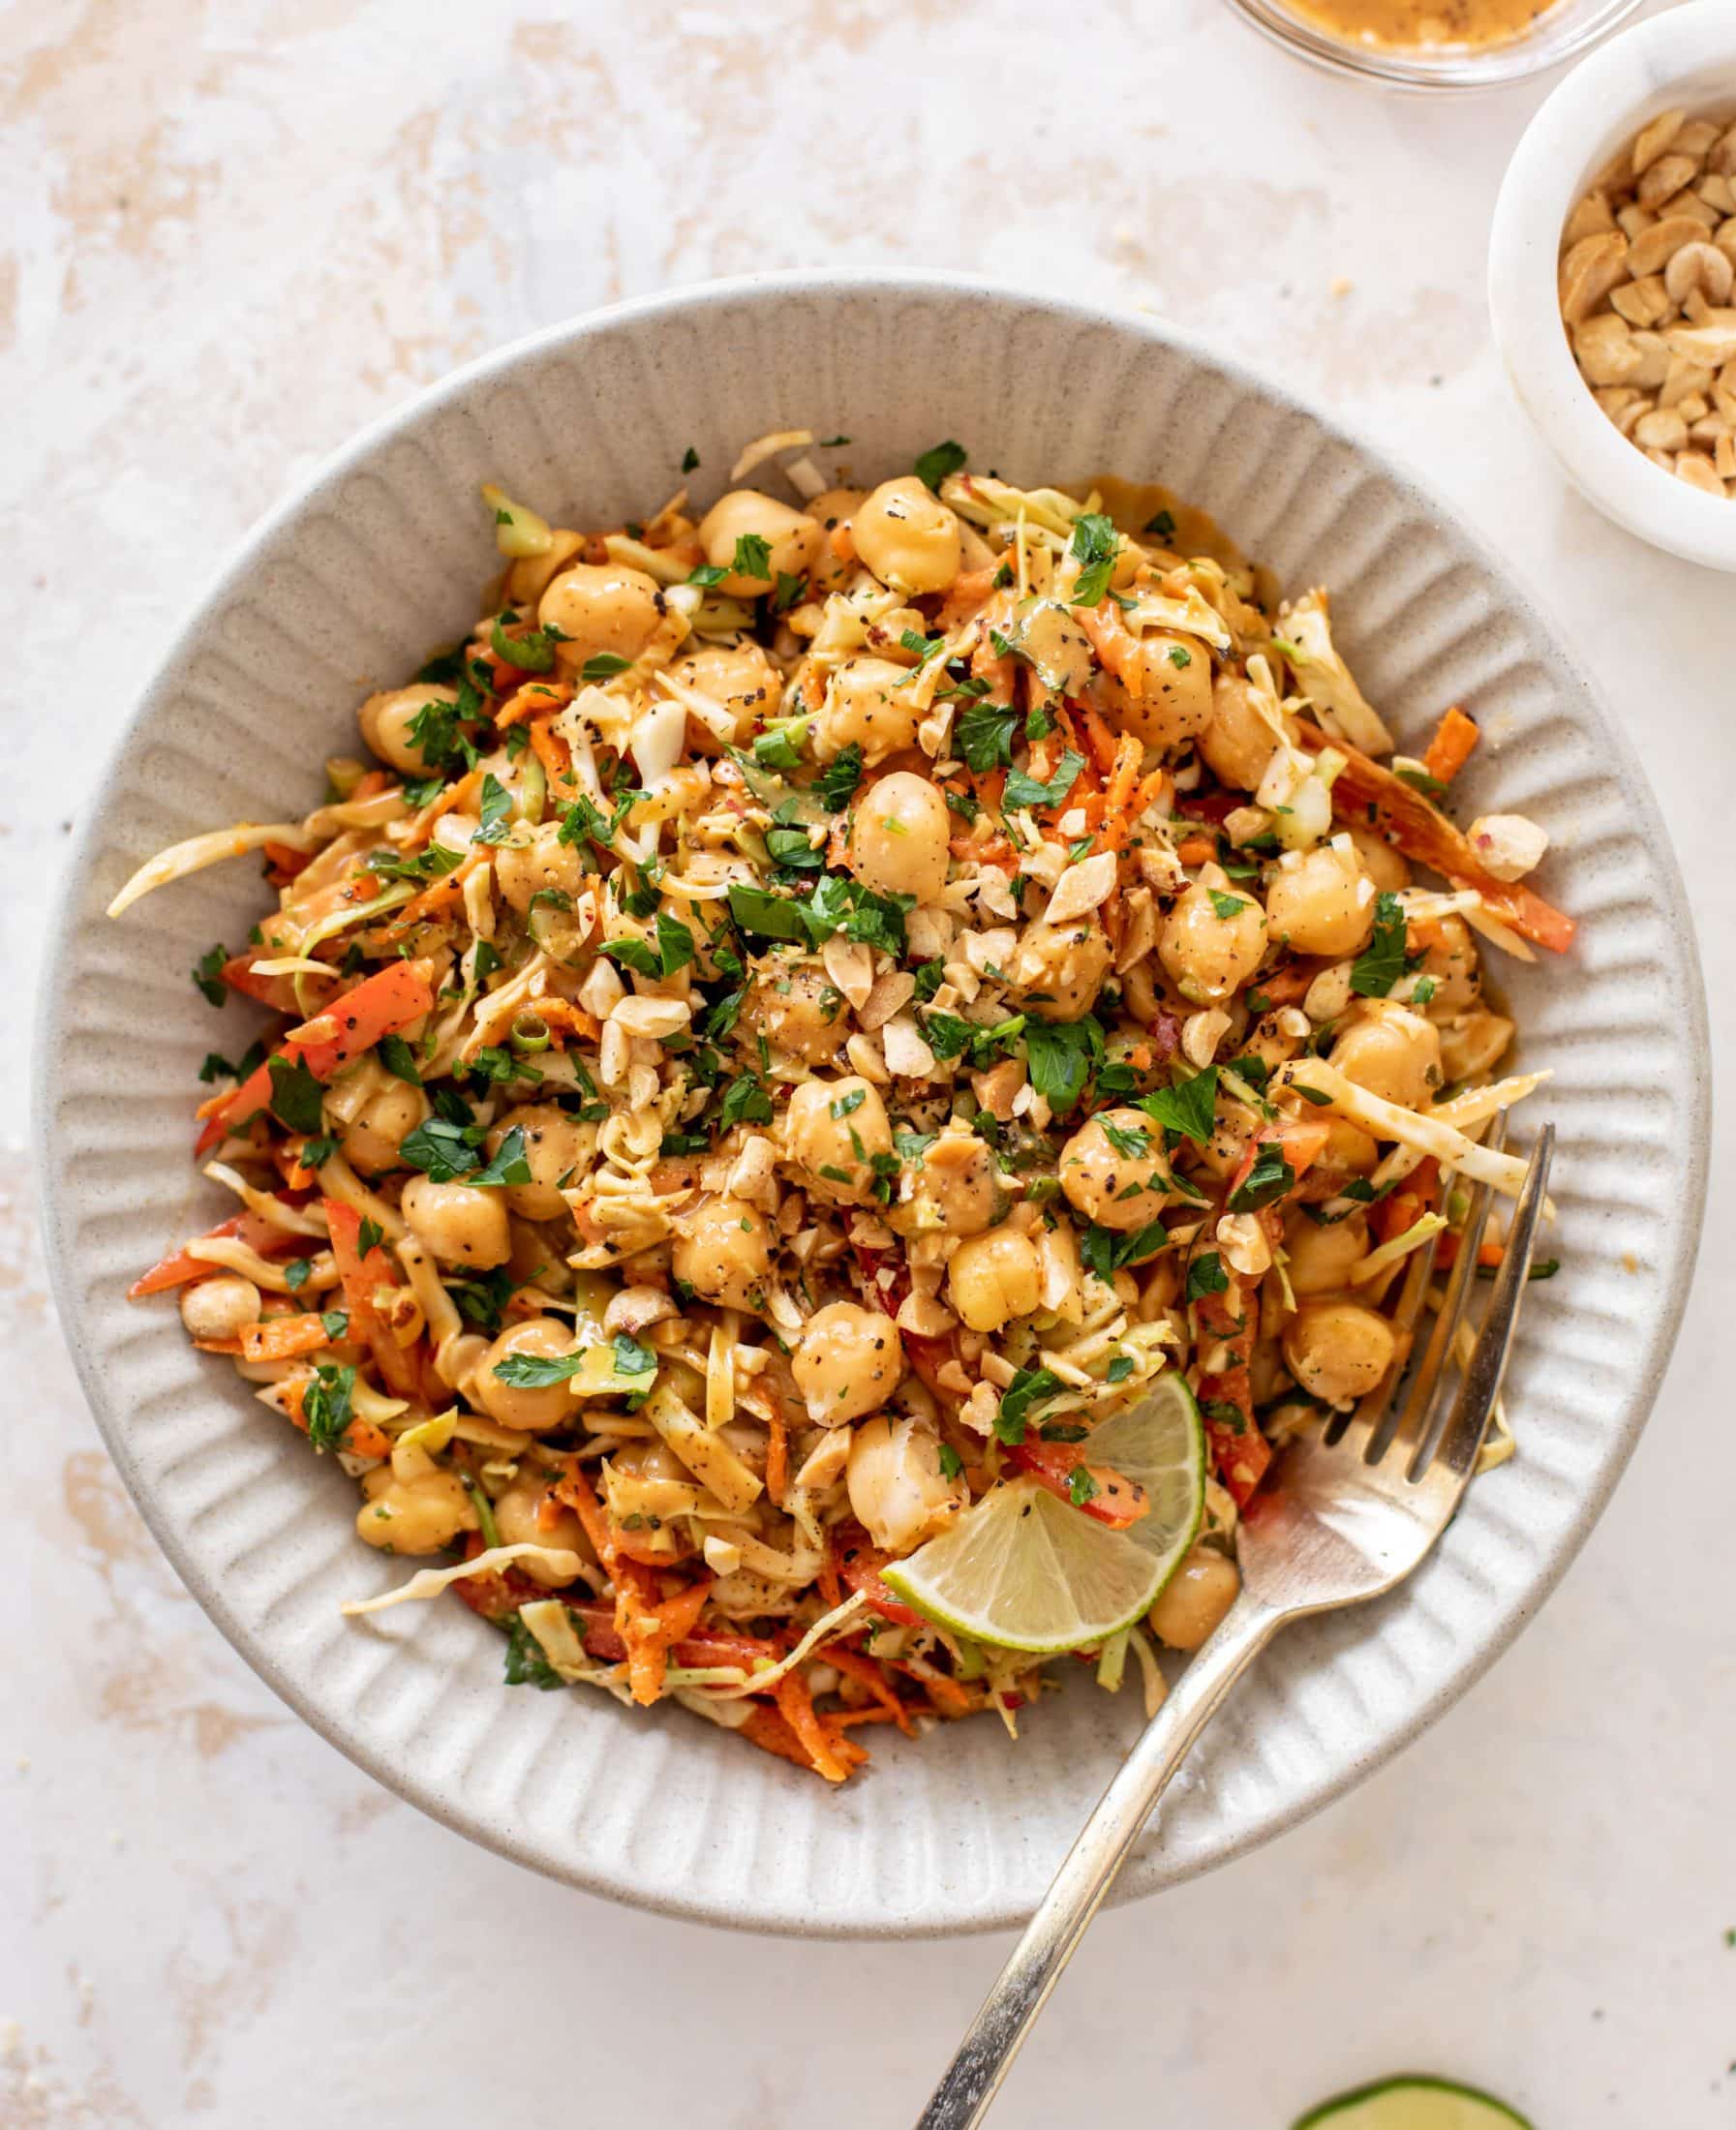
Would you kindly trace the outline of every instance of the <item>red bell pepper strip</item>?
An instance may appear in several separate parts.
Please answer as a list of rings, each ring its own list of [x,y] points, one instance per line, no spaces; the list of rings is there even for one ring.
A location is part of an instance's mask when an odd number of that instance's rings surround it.
[[[388,1034],[400,1031],[427,1014],[434,1004],[427,962],[398,962],[372,975],[292,1033],[275,1054],[284,1063],[303,1062],[315,1079],[323,1082],[340,1067],[362,1055]],[[195,1147],[200,1154],[269,1105],[273,1093],[268,1059],[209,1116]]]
[[[1075,1472],[1085,1471],[1097,1490],[1087,1499],[1074,1504],[1087,1516],[1113,1529],[1125,1529],[1147,1513],[1150,1506],[1146,1490],[1111,1467],[1088,1460],[1088,1441],[1076,1444],[1047,1441],[1027,1435],[1025,1442],[1008,1448],[1008,1461],[1017,1469],[1033,1476],[1050,1492],[1072,1504]]]
[[[1334,741],[1304,721],[1296,727],[1301,744],[1317,752],[1331,746],[1347,760],[1332,788],[1334,811],[1349,823],[1382,832],[1406,855],[1431,867],[1461,888],[1477,890],[1490,914],[1537,945],[1560,954],[1572,945],[1576,924],[1520,883],[1501,881],[1480,867],[1465,835],[1420,794],[1343,741]]]
[[[350,1331],[368,1346],[392,1395],[414,1402],[421,1390],[420,1369],[413,1352],[400,1345],[375,1304],[374,1293],[377,1287],[399,1285],[395,1265],[380,1243],[361,1253],[359,1235],[361,1217],[353,1207],[328,1197],[321,1201],[328,1224],[330,1243],[350,1317]]]
[[[853,1592],[866,1598],[871,1610],[894,1625],[919,1627],[925,1624],[921,1616],[896,1599],[878,1571],[892,1557],[873,1546],[859,1529],[846,1528],[833,1535],[834,1559],[840,1581]]]
[[[161,1260],[129,1288],[127,1299],[134,1300],[221,1273],[226,1267],[192,1255],[186,1247]],[[303,1240],[248,1210],[220,1224],[198,1240],[234,1237],[265,1258],[289,1252]]]

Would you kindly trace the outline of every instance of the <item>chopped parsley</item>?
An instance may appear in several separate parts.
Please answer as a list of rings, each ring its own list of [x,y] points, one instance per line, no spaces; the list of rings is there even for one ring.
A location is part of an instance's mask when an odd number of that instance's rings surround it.
[[[352,1417],[352,1400],[356,1378],[355,1367],[320,1364],[305,1390],[302,1409],[310,1444],[319,1451],[339,1448]]]
[[[630,937],[605,942],[600,951],[621,965],[651,979],[662,981],[695,960],[696,947],[689,927],[661,909],[657,913],[655,945]]]
[[[1081,565],[1071,596],[1072,605],[1093,608],[1103,600],[1119,552],[1120,537],[1109,516],[1099,513],[1084,513],[1075,521],[1068,551]]]
[[[947,440],[920,454],[915,461],[914,471],[926,485],[937,494],[944,479],[962,469],[967,462],[967,451],[954,440]]]
[[[1063,1387],[1060,1379],[1045,1366],[1034,1370],[1020,1368],[1002,1395],[994,1423],[994,1432],[999,1441],[1013,1447],[1023,1443],[1030,1407],[1051,1396]]]
[[[307,1136],[318,1136],[322,1128],[323,1087],[300,1056],[292,1060],[280,1052],[267,1060],[271,1087],[270,1110],[289,1130]]]
[[[1029,1021],[1024,1031],[1028,1075],[1033,1089],[1048,1101],[1052,1111],[1063,1112],[1077,1104],[1092,1072],[1104,1057],[1104,1030],[1093,1015],[1088,1014],[1073,1022]]]
[[[822,771],[815,787],[821,803],[829,811],[838,812],[846,806],[860,785],[863,770],[863,754],[859,744],[851,742]]]
[[[1407,925],[1403,906],[1396,895],[1385,890],[1377,897],[1373,932],[1370,944],[1352,965],[1351,988],[1355,994],[1385,998],[1407,970]]]
[[[1294,1186],[1296,1179],[1281,1145],[1274,1141],[1265,1141],[1257,1148],[1255,1160],[1249,1173],[1231,1195],[1228,1202],[1229,1209],[1235,1214],[1255,1211],[1285,1196]]]
[[[1083,756],[1069,749],[1063,755],[1054,773],[1047,782],[1036,779],[1023,771],[1013,768],[1006,779],[1002,803],[1007,810],[1035,805],[1056,808],[1063,804],[1083,767]]]
[[[1196,1255],[1189,1263],[1185,1286],[1185,1300],[1191,1304],[1210,1295],[1227,1293],[1229,1282],[1218,1252],[1204,1252]]]
[[[605,652],[593,654],[585,660],[581,669],[581,682],[590,685],[600,684],[627,670],[631,661],[618,654]]]
[[[1162,1127],[1201,1144],[1208,1143],[1212,1135],[1219,1068],[1213,1064],[1191,1076],[1176,1079],[1171,1085],[1137,1099],[1134,1106],[1145,1111]]]
[[[226,1004],[229,992],[222,980],[222,970],[228,958],[225,947],[219,943],[202,955],[191,972],[192,981],[210,1005],[219,1009]]]
[[[1011,767],[1013,737],[1018,714],[984,703],[974,703],[959,715],[953,733],[959,752],[974,774],[987,775],[998,767]]]

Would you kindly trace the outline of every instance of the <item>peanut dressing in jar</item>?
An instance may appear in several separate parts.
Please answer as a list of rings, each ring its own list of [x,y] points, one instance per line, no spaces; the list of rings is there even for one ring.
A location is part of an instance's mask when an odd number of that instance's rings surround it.
[[[1390,47],[1488,46],[1512,42],[1525,36],[1553,4],[1553,0],[1286,0],[1291,11],[1300,18],[1349,42]]]

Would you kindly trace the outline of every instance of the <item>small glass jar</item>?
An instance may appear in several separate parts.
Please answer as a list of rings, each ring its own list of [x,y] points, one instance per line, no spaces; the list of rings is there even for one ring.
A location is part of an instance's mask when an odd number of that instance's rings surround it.
[[[1413,90],[1473,89],[1515,81],[1575,58],[1633,14],[1641,0],[1558,0],[1523,35],[1491,45],[1447,44],[1411,46],[1379,44],[1339,35],[1303,15],[1285,0],[1227,0],[1232,9],[1274,42],[1324,69]]]

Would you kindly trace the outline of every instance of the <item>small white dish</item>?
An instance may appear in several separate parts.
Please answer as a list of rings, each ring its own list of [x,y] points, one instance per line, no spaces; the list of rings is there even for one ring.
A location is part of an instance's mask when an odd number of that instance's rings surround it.
[[[1736,572],[1736,502],[1699,492],[1650,462],[1601,412],[1574,362],[1558,308],[1557,262],[1565,220],[1594,173],[1651,118],[1677,106],[1708,115],[1736,106],[1736,7],[1727,0],[1698,0],[1633,26],[1581,64],[1552,92],[1521,138],[1499,196],[1491,236],[1488,286],[1493,331],[1517,397],[1575,486],[1606,516],[1659,548],[1711,567]]]
[[[807,1933],[907,1935],[1010,1926],[1027,1916],[1138,1725],[1132,1697],[1071,1689],[1027,1716],[1016,1746],[988,1719],[875,1746],[873,1768],[840,1794],[675,1709],[628,1712],[601,1695],[503,1689],[501,1638],[452,1599],[352,1622],[338,1604],[400,1583],[404,1567],[356,1540],[353,1484],[254,1400],[227,1362],[191,1349],[174,1308],[124,1299],[138,1269],[230,1207],[189,1160],[200,1055],[247,1040],[240,1005],[211,1015],[187,974],[213,940],[241,938],[267,903],[256,865],[215,867],[162,893],[137,921],[107,922],[104,906],[145,856],[200,829],[316,805],[323,755],[354,748],[356,703],[468,629],[495,553],[477,484],[492,477],[569,524],[613,523],[669,493],[691,447],[696,500],[710,502],[743,441],[800,421],[851,436],[828,468],[877,480],[949,436],[1015,479],[1158,478],[1211,512],[1290,587],[1330,586],[1336,633],[1364,686],[1414,748],[1450,702],[1476,710],[1485,738],[1462,777],[1467,815],[1501,805],[1540,820],[1553,844],[1540,887],[1580,925],[1573,953],[1501,969],[1521,1031],[1520,1065],[1553,1072],[1536,1112],[1556,1122],[1557,1277],[1532,1291],[1508,1383],[1520,1454],[1476,1486],[1429,1563],[1386,1601],[1298,1626],[1251,1673],[1134,1849],[1113,1896],[1127,1900],[1226,1862],[1340,1794],[1434,1721],[1531,1618],[1594,1524],[1649,1412],[1687,1297],[1709,1172],[1709,1050],[1691,921],[1661,822],[1629,741],[1502,558],[1408,472],[1287,392],[1154,319],[1007,291],[958,275],[845,276],[816,270],[686,289],[554,327],[454,375],[347,445],[242,544],[168,653],[86,802],[46,953],[35,1079],[37,1172],[56,1298],[80,1377],[120,1473],[191,1592],[259,1673],[326,1738],[426,1812],[521,1862],[588,1890],[700,1920]]]

